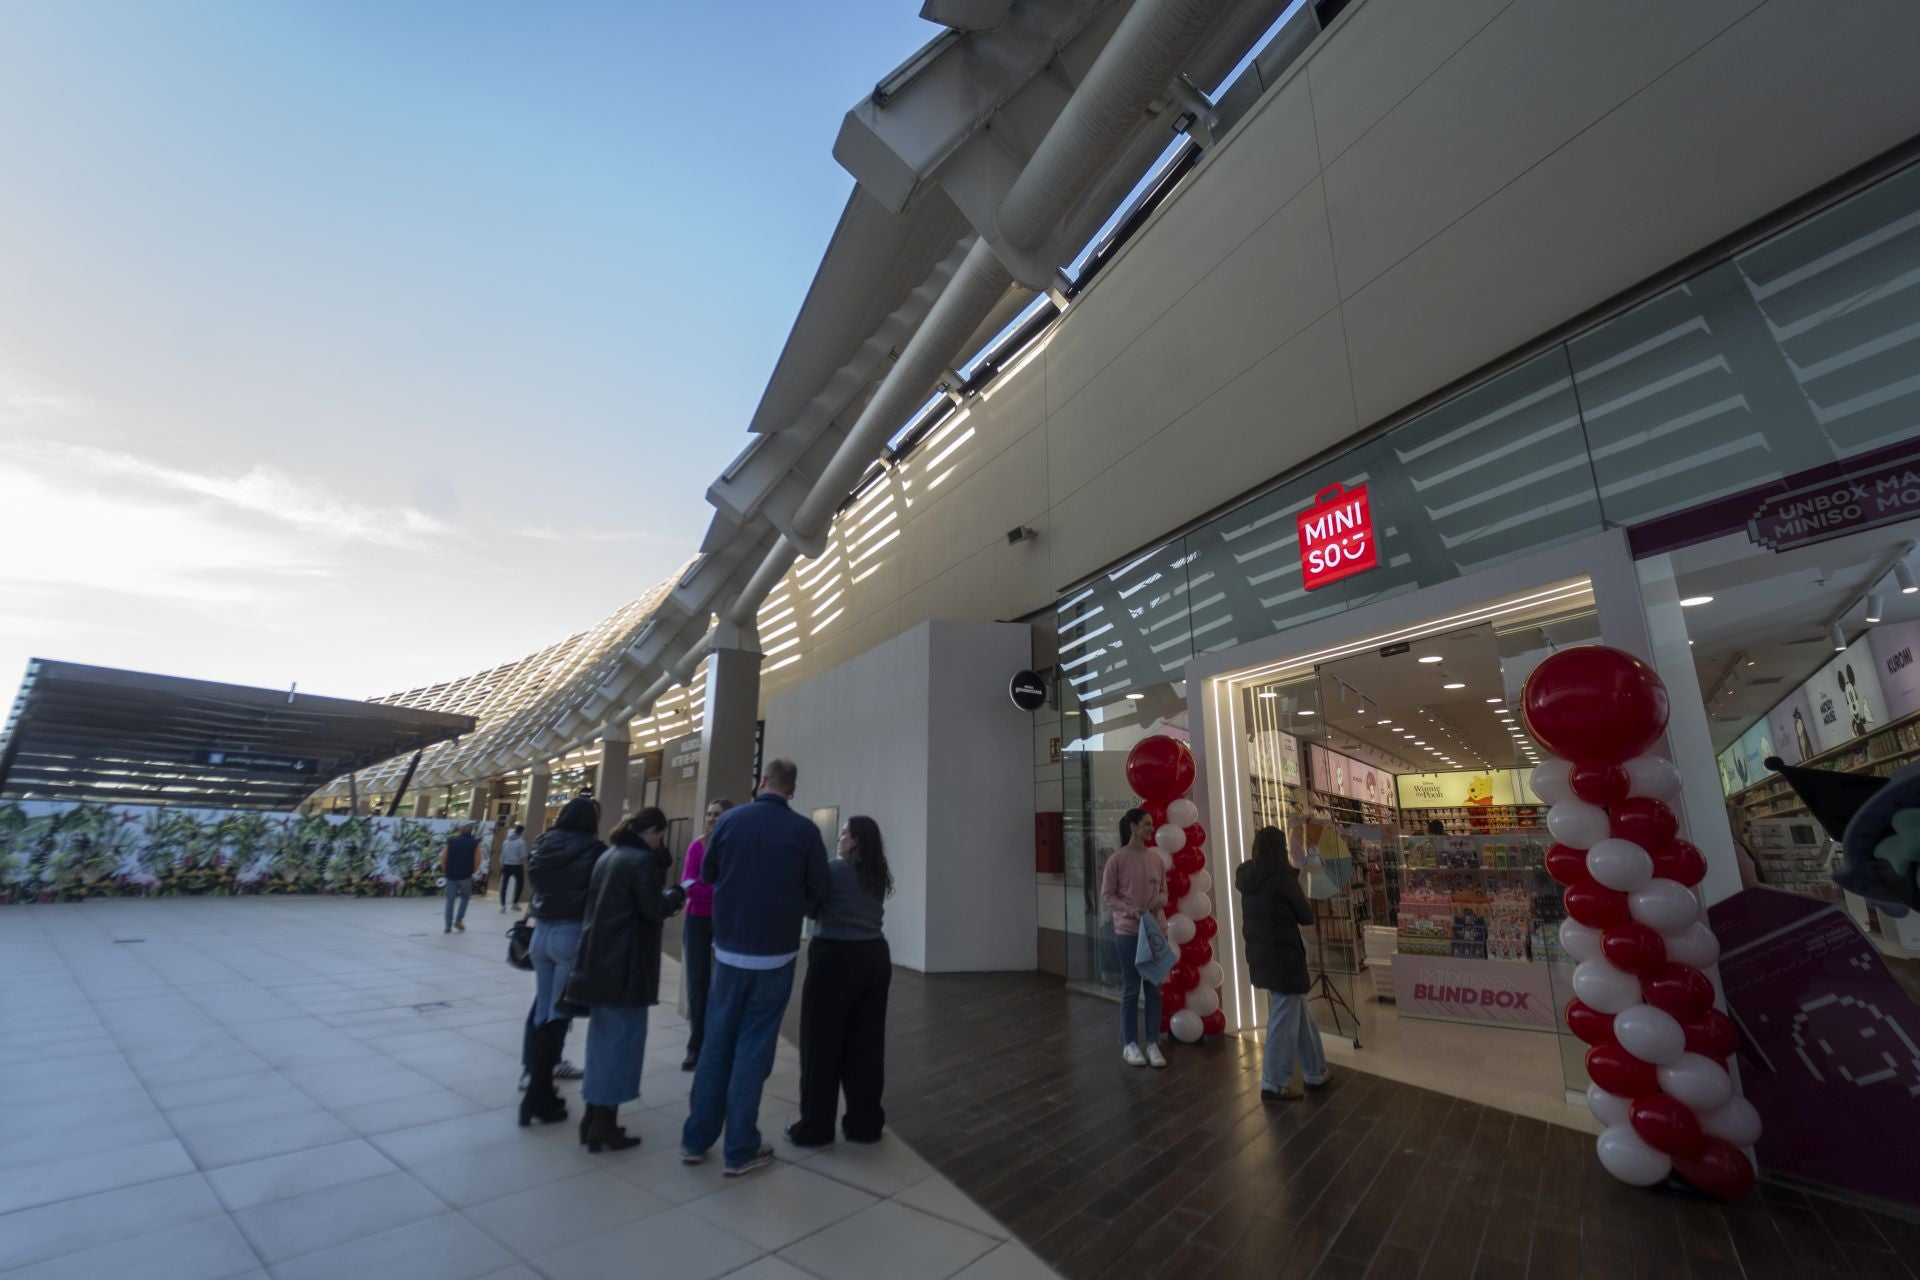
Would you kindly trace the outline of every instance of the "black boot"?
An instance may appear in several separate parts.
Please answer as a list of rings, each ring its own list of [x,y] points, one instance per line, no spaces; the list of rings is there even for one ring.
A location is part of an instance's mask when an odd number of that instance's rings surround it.
[[[520,1102],[519,1122],[522,1127],[528,1126],[534,1118],[545,1123],[558,1123],[567,1119],[566,1105],[553,1086],[553,1069],[559,1057],[559,1048],[566,1024],[557,1020],[544,1023],[535,1028],[530,1045],[530,1082]]]
[[[589,1153],[598,1154],[604,1149],[618,1151],[632,1148],[641,1144],[641,1139],[629,1136],[616,1123],[617,1107],[589,1105],[587,1109],[587,1126],[585,1140]]]

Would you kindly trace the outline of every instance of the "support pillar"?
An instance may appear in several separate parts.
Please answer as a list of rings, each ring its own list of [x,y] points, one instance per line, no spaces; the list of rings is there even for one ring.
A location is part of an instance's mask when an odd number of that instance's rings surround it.
[[[616,734],[612,730],[602,741],[602,752],[595,793],[601,807],[600,835],[605,838],[624,817],[628,808],[627,788],[629,753],[629,741],[623,724]]]
[[[431,816],[431,797],[429,791],[424,788],[415,793],[413,805],[413,816],[419,818],[427,818]]]
[[[723,609],[707,659],[705,713],[701,737],[702,748],[694,813],[687,815],[698,830],[698,819],[713,798],[724,797],[738,804],[751,798],[759,780],[754,776],[762,652],[756,628],[727,622]]]
[[[545,830],[546,809],[551,777],[551,772],[543,768],[531,771],[527,785],[524,822],[525,829],[524,838],[531,844]]]
[[[488,816],[488,808],[493,784],[489,781],[476,781],[472,787],[467,816],[469,821],[478,822],[482,821]]]

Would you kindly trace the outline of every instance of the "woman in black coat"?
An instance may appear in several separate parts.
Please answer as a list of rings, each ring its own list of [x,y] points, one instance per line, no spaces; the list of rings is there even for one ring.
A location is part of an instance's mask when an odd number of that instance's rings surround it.
[[[567,1005],[591,1010],[582,1099],[586,1105],[579,1138],[593,1154],[608,1148],[621,1150],[640,1144],[616,1123],[619,1105],[638,1098],[650,1007],[658,1003],[663,922],[684,902],[685,890],[666,881],[671,859],[665,850],[668,822],[662,810],[651,806],[629,816],[610,836],[610,846],[593,867],[581,937],[564,996]]]
[[[1270,993],[1270,1013],[1263,1059],[1261,1096],[1264,1101],[1294,1100],[1303,1095],[1291,1081],[1297,1056],[1308,1088],[1326,1084],[1329,1073],[1320,1036],[1307,1005],[1311,984],[1304,941],[1298,926],[1314,923],[1314,913],[1300,886],[1297,870],[1288,863],[1284,834],[1270,825],[1256,831],[1250,860],[1238,868],[1234,882],[1242,897],[1243,928],[1251,982]]]

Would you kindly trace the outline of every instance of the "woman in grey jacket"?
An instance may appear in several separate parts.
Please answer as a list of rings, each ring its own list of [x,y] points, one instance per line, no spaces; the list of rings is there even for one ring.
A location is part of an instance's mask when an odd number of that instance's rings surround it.
[[[1234,882],[1244,901],[1242,914],[1248,966],[1253,984],[1269,992],[1270,1012],[1263,1058],[1261,1098],[1269,1102],[1298,1099],[1303,1094],[1291,1081],[1297,1056],[1308,1088],[1325,1085],[1329,1073],[1320,1036],[1307,1005],[1311,982],[1300,926],[1314,923],[1314,913],[1300,886],[1298,872],[1288,861],[1284,834],[1270,825],[1255,832],[1251,859],[1238,868]]]

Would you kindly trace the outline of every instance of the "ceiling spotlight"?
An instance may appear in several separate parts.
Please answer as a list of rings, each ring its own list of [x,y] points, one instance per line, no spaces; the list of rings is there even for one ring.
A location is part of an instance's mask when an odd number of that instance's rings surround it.
[[[1390,726],[1393,722],[1390,720],[1381,720],[1376,723],[1380,726]]]
[[[1870,593],[1867,598],[1866,614],[1865,621],[1869,623],[1878,623],[1882,621],[1884,614],[1884,601],[1881,593]]]
[[[1920,582],[1916,582],[1915,574],[1905,561],[1896,564],[1894,571],[1896,579],[1903,594],[1912,594],[1920,590]]]
[[[1418,745],[1425,746],[1424,740],[1414,739],[1414,745]]]
[[[1449,682],[1442,685],[1444,690],[1456,690],[1463,689],[1467,686],[1462,682]]]
[[[1261,699],[1274,699],[1278,697],[1277,692],[1273,690],[1263,690],[1257,696]]]
[[[1485,701],[1490,704],[1498,704],[1502,699],[1498,697],[1488,697]]]
[[[1300,715],[1304,717],[1310,717],[1315,715],[1316,713],[1313,709],[1307,708],[1301,708],[1298,713]]]
[[[1680,599],[1680,607],[1687,608],[1700,606],[1713,602],[1714,597],[1710,595],[1698,595]]]
[[[1145,694],[1140,692],[1133,692],[1125,695],[1128,700],[1136,701],[1144,699]]]
[[[1829,627],[1829,639],[1834,650],[1838,652],[1844,652],[1847,647],[1847,642],[1843,631],[1839,623],[1835,622]]]
[[[1438,663],[1444,660],[1441,655],[1427,655],[1419,658],[1418,662],[1424,664]]]

